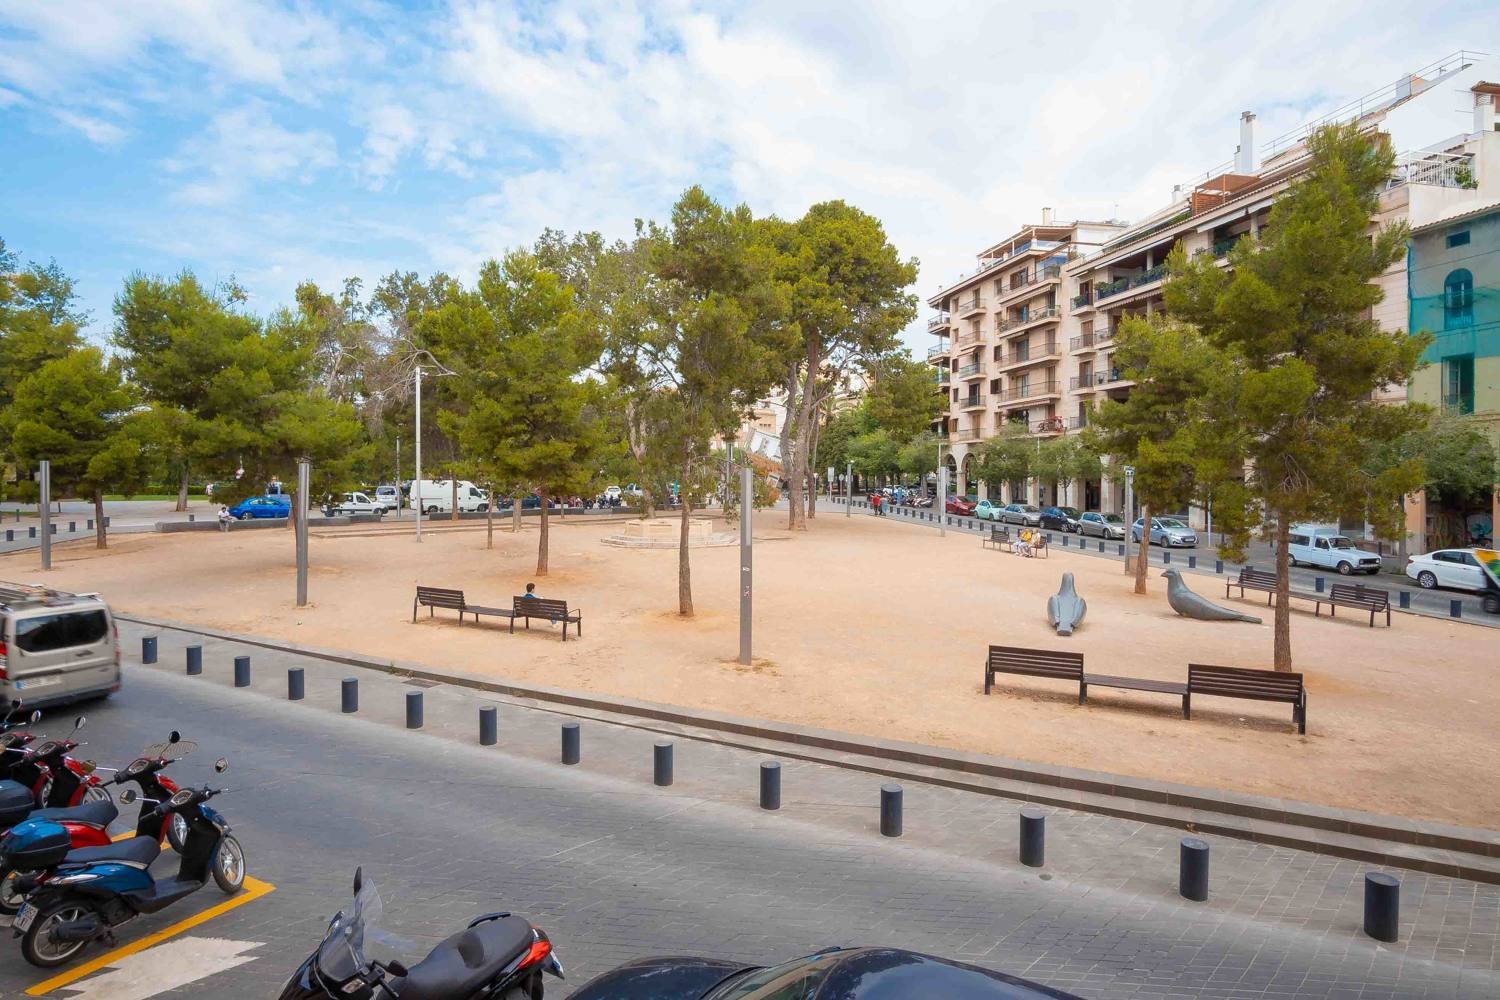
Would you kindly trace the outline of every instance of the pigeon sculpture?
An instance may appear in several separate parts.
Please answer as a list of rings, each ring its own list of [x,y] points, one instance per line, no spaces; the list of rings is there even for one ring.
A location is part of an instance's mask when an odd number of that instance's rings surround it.
[[[1070,636],[1083,619],[1086,611],[1086,602],[1075,593],[1074,580],[1072,572],[1065,572],[1062,576],[1059,593],[1048,598],[1048,612],[1050,621],[1054,626],[1058,635]]]
[[[1260,618],[1244,614],[1219,606],[1196,594],[1187,586],[1176,569],[1168,569],[1161,574],[1168,582],[1168,601],[1173,610],[1185,617],[1206,621],[1241,621],[1257,624],[1263,622]]]

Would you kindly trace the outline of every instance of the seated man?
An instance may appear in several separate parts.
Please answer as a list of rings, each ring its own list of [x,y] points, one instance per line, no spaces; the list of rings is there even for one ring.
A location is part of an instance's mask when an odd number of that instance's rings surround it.
[[[1013,545],[1013,549],[1016,554],[1026,557],[1031,557],[1033,553],[1031,544],[1032,532],[1028,529],[1023,529],[1018,535]]]

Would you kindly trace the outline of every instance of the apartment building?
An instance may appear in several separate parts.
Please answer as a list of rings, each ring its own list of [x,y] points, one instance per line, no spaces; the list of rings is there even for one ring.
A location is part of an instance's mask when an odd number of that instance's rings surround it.
[[[1075,237],[1053,285],[1056,324],[1047,324],[1042,345],[1055,351],[1036,386],[1056,387],[1039,404],[1023,399],[1029,433],[1039,437],[1082,430],[1094,408],[1127,398],[1132,386],[1114,362],[1113,339],[1123,320],[1160,311],[1166,257],[1179,242],[1189,255],[1210,255],[1227,268],[1227,254],[1239,239],[1257,237],[1278,197],[1310,166],[1305,142],[1314,129],[1329,123],[1355,121],[1364,130],[1381,133],[1400,154],[1371,227],[1405,219],[1416,229],[1440,217],[1500,198],[1500,132],[1494,131],[1494,101],[1500,66],[1485,57],[1460,51],[1291,132],[1257,146],[1254,113],[1244,112],[1239,121],[1240,142],[1233,159],[1174,189],[1166,205],[1131,225],[1089,224],[1093,241]],[[971,356],[964,313],[953,313],[951,303],[981,305],[988,273],[969,276],[928,301],[941,311],[928,329],[950,336],[929,354],[951,381],[981,359]],[[972,477],[965,475],[965,458],[1001,425],[974,417],[990,414],[996,407],[967,408],[972,391],[955,383],[949,388],[953,404],[945,422],[954,449],[949,464],[958,484],[975,492]],[[1033,503],[1060,502],[1111,512],[1124,512],[1124,481],[1106,472],[1100,480],[1068,484],[1032,482],[1024,492]],[[1373,314],[1387,330],[1407,328],[1407,261],[1401,260],[1379,279],[1386,295]],[[1454,93],[1468,94],[1473,116],[1453,114]],[[1406,398],[1406,386],[1393,386],[1385,395],[1393,401]],[[1203,528],[1207,512],[1192,511],[1193,519]],[[1021,391],[1034,392],[1029,380]]]

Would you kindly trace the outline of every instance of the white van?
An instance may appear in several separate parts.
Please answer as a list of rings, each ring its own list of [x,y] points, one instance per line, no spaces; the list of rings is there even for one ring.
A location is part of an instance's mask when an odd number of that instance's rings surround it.
[[[432,481],[413,481],[409,489],[410,506],[429,514],[453,512],[454,484],[452,480]],[[489,495],[470,482],[460,480],[457,485],[458,510],[462,512],[482,512],[489,509],[490,501]]]
[[[1381,568],[1381,559],[1377,555],[1357,549],[1350,539],[1340,534],[1335,528],[1306,525],[1292,527],[1288,541],[1288,556],[1292,566],[1303,564],[1315,567],[1335,570],[1342,575],[1357,573],[1377,574]]]
[[[75,595],[38,586],[0,583],[0,696],[7,705],[18,699],[29,707],[110,694],[119,690],[121,678],[118,638],[110,610],[102,598],[92,594]]]

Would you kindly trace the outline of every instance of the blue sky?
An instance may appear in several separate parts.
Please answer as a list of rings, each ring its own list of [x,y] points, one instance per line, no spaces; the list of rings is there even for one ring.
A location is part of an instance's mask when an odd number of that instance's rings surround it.
[[[678,192],[695,182],[760,214],[797,215],[815,201],[840,196],[883,218],[896,245],[923,263],[917,290],[924,297],[968,267],[975,252],[1052,206],[1060,217],[1137,217],[1165,203],[1172,187],[1233,156],[1240,110],[1256,110],[1263,140],[1463,47],[1496,53],[1500,28],[1489,3],[1286,2],[1245,5],[1052,3],[1047,5],[759,2],[718,3],[266,2],[149,0],[139,3],[0,0],[0,237],[29,258],[56,260],[77,279],[96,337],[108,334],[112,296],[130,270],[169,273],[188,267],[210,281],[236,276],[261,312],[286,302],[301,279],[335,288],[346,275],[372,281],[395,269],[473,276],[482,260],[533,240],[544,226],[627,236],[635,217],[663,217]],[[1454,95],[1454,134],[1466,127],[1463,100]]]

